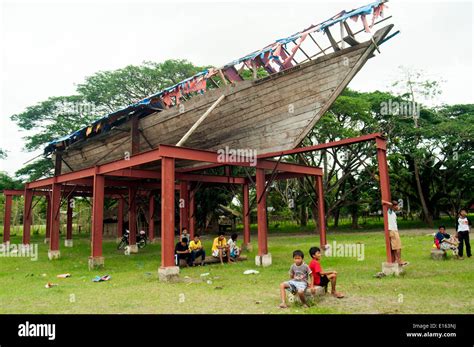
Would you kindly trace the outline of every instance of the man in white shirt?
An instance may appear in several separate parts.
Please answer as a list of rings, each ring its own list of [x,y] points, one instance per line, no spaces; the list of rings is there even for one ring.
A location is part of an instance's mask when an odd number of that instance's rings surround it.
[[[388,224],[390,239],[392,257],[399,266],[405,266],[409,264],[408,262],[402,261],[401,256],[401,252],[402,246],[398,230],[396,211],[400,210],[397,200],[393,199],[392,202],[382,201],[383,204],[389,206],[388,211]]]

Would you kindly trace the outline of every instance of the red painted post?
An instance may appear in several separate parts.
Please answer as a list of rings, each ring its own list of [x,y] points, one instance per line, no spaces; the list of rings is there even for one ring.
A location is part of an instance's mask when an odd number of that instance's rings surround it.
[[[149,221],[148,240],[153,241],[155,237],[155,196],[153,190],[150,194],[149,201]]]
[[[123,234],[123,227],[124,207],[124,200],[123,198],[119,198],[118,203],[117,223],[117,238],[122,238]]]
[[[174,238],[175,216],[175,158],[163,157],[161,165],[162,175],[161,186],[161,204],[162,214],[161,222],[162,256],[161,267],[168,267],[175,266],[174,257]]]
[[[249,186],[247,183],[243,185],[243,231],[244,235],[243,236],[244,240],[243,243],[246,248],[250,243],[250,221],[249,200]]]
[[[256,179],[257,201],[257,210],[258,232],[258,255],[260,256],[264,255],[268,253],[267,238],[268,229],[267,222],[266,196],[265,187],[265,169],[256,169]]]
[[[195,199],[196,189],[192,189],[189,193],[189,228],[190,238],[193,239],[195,234],[196,219],[195,215],[196,211],[196,204]]]
[[[376,138],[377,154],[380,182],[381,195],[381,199],[385,201],[391,201],[390,185],[389,180],[388,169],[386,155],[386,141],[381,138]],[[389,231],[388,224],[388,206],[382,203],[385,236],[386,250],[387,262],[391,264],[394,260],[392,258],[391,247]]]
[[[95,174],[93,180],[92,214],[91,249],[91,255],[89,259],[89,268],[93,268],[101,266],[104,264],[104,260],[102,256],[102,248],[103,226],[103,218],[104,196],[105,177],[103,175],[99,175]]]
[[[70,198],[67,202],[67,214],[66,233],[66,240],[65,245],[68,246],[71,244],[72,240],[73,217],[73,208],[74,200]]]
[[[180,184],[180,199],[179,203],[180,219],[180,235],[184,228],[189,229],[189,224],[188,220],[189,212],[189,197],[188,182],[186,181],[181,181]]]
[[[318,193],[318,221],[320,229],[320,247],[323,251],[324,250],[327,243],[326,236],[326,223],[325,216],[324,193],[322,176],[316,176],[316,189]]]
[[[60,218],[60,214],[61,192],[61,183],[52,183],[51,200],[51,206],[50,223],[51,227],[50,236],[50,246],[48,256],[50,260],[54,259],[59,258],[60,254],[59,247],[59,240]]]
[[[137,211],[136,199],[137,189],[134,185],[129,188],[129,209],[128,213],[129,219],[128,217],[129,227],[129,246],[131,246],[131,252],[136,252],[136,246],[137,224],[137,219],[136,215]]]
[[[30,189],[26,189],[25,187],[24,194],[24,201],[23,224],[23,239],[22,243],[25,245],[29,245],[30,243],[31,224],[32,220],[32,207],[33,191]]]
[[[12,195],[5,195],[5,202],[4,221],[3,242],[5,243],[9,243],[10,241],[10,231],[11,221],[12,201]]]
[[[47,208],[46,215],[46,225],[45,238],[45,242],[49,243],[50,239],[51,227],[51,200],[50,193],[48,193],[48,195],[46,197]]]

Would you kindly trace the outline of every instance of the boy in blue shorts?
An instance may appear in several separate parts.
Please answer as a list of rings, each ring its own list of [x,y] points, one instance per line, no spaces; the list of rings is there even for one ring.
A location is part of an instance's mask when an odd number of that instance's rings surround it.
[[[313,282],[311,278],[311,270],[308,265],[304,263],[304,253],[300,250],[295,250],[293,253],[293,258],[294,262],[290,268],[289,272],[290,280],[280,284],[281,304],[278,306],[281,308],[287,308],[286,299],[286,294],[285,290],[290,289],[294,293],[298,295],[304,308],[308,307],[305,296],[305,291],[307,288],[309,282],[310,289],[313,289]]]

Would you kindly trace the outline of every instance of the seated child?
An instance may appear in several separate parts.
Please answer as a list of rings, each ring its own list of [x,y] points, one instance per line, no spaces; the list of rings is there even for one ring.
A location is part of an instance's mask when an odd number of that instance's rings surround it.
[[[451,237],[451,235],[447,233],[446,234],[446,230],[445,226],[441,225],[438,229],[439,230],[436,234],[434,239],[435,245],[438,249],[443,250],[452,250],[454,256],[458,256],[458,246],[459,242],[458,242],[456,237],[455,236]]]
[[[231,236],[231,238],[227,241],[227,245],[229,246],[231,260],[237,259],[239,257],[240,253],[240,249],[237,245],[236,240],[237,242],[238,235],[235,233],[234,232]]]
[[[311,291],[313,288],[313,281],[309,278],[311,275],[311,271],[307,264],[304,263],[304,253],[300,250],[295,250],[293,253],[293,258],[294,262],[291,266],[289,272],[290,280],[280,284],[281,304],[278,306],[281,308],[287,308],[286,299],[286,289],[290,289],[293,293],[297,293],[298,297],[299,297],[304,308],[308,307],[305,296],[305,291],[308,286],[308,280],[310,280],[309,284]]]
[[[226,259],[228,263],[230,259],[229,245],[228,247],[227,242],[225,237],[225,233],[222,231],[220,231],[217,237],[214,239],[212,247],[212,256],[219,259],[222,265],[223,263],[224,265],[224,259]]]
[[[313,282],[314,285],[317,286],[327,287],[328,283],[331,282],[331,293],[334,297],[339,298],[343,298],[344,296],[343,294],[336,291],[337,271],[330,271],[324,272],[319,262],[321,258],[321,250],[317,247],[310,247],[309,253],[312,259],[309,265],[312,272]],[[315,292],[315,287],[312,290],[313,295]]]

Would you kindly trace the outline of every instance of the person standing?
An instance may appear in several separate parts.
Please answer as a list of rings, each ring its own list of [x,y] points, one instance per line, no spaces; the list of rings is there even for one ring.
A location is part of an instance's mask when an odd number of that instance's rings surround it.
[[[392,202],[384,201],[383,199],[382,203],[389,206],[388,211],[388,226],[390,238],[391,249],[392,257],[399,266],[405,266],[409,264],[408,262],[402,261],[401,256],[402,245],[398,230],[396,210],[397,212],[400,208],[397,199],[392,199]]]
[[[458,251],[459,259],[463,260],[463,253],[464,243],[466,246],[466,253],[468,258],[470,258],[472,254],[471,253],[471,249],[469,237],[470,226],[472,225],[471,221],[467,217],[467,213],[464,209],[460,211],[459,216],[457,220],[456,228],[457,234],[458,232],[459,247]]]

